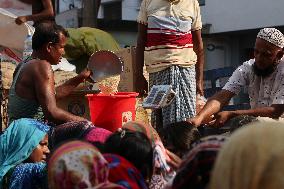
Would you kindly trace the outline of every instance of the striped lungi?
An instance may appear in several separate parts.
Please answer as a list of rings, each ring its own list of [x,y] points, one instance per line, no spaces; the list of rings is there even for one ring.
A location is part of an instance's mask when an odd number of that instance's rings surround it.
[[[178,66],[174,65],[162,71],[154,73],[149,73],[149,84],[150,90],[153,85],[172,85],[172,89],[176,92],[176,97],[172,103],[168,106],[162,109],[162,119],[163,127],[159,126],[159,119],[160,121],[158,110],[153,111],[151,118],[152,125],[158,130],[163,128],[170,124],[175,122],[184,121],[188,118],[195,116],[196,112],[196,87],[195,66],[189,67],[190,68],[185,68]]]

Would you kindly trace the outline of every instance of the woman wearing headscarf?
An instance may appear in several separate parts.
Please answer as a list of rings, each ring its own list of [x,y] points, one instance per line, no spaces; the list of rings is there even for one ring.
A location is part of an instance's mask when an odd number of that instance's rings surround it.
[[[136,132],[122,129],[122,130],[113,133],[106,141],[104,147],[104,152],[107,153],[115,154],[119,155],[123,157],[133,164],[141,173],[143,177],[146,181],[150,180],[153,173],[153,149],[151,144],[149,140],[145,134],[141,132]]]
[[[149,139],[153,144],[157,141],[161,141],[161,140],[157,132],[151,125],[143,123],[144,122],[134,121],[130,121],[126,123],[122,126],[123,129],[127,129],[131,131],[135,131],[144,133]]]
[[[75,122],[69,122],[59,125],[53,129],[53,131],[50,137],[51,139],[52,137],[52,147],[54,147],[65,141],[78,139],[79,140],[83,140],[89,142],[93,144],[97,147],[100,147],[105,141],[105,140],[113,133],[105,129],[94,126],[91,122],[85,121],[77,121]]]
[[[167,152],[157,132],[151,125],[136,121],[130,121],[123,125],[122,128],[125,129],[136,132],[140,132],[145,134],[147,136],[151,143],[154,151],[153,153],[154,155],[154,163],[156,168],[159,168],[167,172],[170,171],[170,167],[168,165],[166,161],[170,161],[169,156],[168,158]]]
[[[144,133],[148,138],[152,144],[153,150],[153,171],[154,173],[149,184],[149,188],[152,189],[159,189],[164,187],[168,181],[172,179],[175,174],[175,173],[173,169],[174,166],[174,169],[178,167],[181,160],[174,154],[165,149],[165,148],[157,132],[151,125],[136,121],[130,121],[123,125],[122,128],[127,130]]]
[[[128,189],[146,189],[148,188],[143,177],[136,167],[127,160],[124,158],[118,155],[112,154],[103,154],[104,158],[106,159],[108,163],[109,173],[109,177],[108,177],[111,182],[118,184]]]
[[[108,179],[109,175],[109,168],[107,162],[99,151],[91,144],[81,141],[72,141],[64,144],[58,147],[54,152],[51,157],[49,161],[48,168],[48,181],[50,189],[90,189],[126,189],[118,184],[111,183]]]
[[[283,162],[284,156],[284,144],[283,146],[284,130],[283,123],[279,122],[259,122],[239,129],[234,133],[232,135],[224,145],[221,150],[216,161],[210,183],[210,189],[277,189],[284,188],[284,166]]]
[[[185,154],[187,154],[191,147],[192,143],[196,141],[201,138],[201,135],[198,129],[190,123],[186,121],[181,121],[179,122],[173,123],[163,129],[162,134],[164,143],[166,148],[173,152],[177,155],[182,158]]]
[[[213,135],[201,139],[192,144],[192,146],[189,152],[184,158],[180,168],[177,172],[177,174],[173,181],[172,188],[177,189],[187,188],[196,189],[205,189],[209,183],[210,177],[211,172],[218,153],[227,138],[225,136]]]
[[[0,137],[0,188],[18,189],[25,188],[33,189],[34,188],[45,188],[46,170],[46,165],[45,161],[49,152],[48,145],[48,137],[47,132],[49,131],[49,127],[42,123],[32,119],[23,118],[13,121]]]

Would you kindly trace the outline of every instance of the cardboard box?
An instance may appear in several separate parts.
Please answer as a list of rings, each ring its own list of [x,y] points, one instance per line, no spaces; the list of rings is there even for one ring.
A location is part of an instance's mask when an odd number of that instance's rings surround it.
[[[125,92],[131,92],[135,91],[134,80],[134,70],[136,66],[135,63],[135,47],[131,47],[127,48],[124,48],[114,53],[121,59],[122,63],[123,61],[124,69],[122,73],[121,72],[120,81],[118,87],[118,91]]]
[[[123,61],[124,66],[124,70],[121,75],[120,80],[119,86],[118,87],[118,91],[125,92],[131,92],[136,91],[136,88],[134,83],[134,79],[136,71],[136,60],[135,62],[136,54],[136,47],[132,46],[133,47],[124,48],[114,53]],[[145,77],[148,82],[149,80],[149,75],[146,70],[146,68],[144,65],[143,71],[144,77]]]
[[[76,90],[66,97],[57,101],[57,106],[62,109],[71,113],[78,116],[83,117],[89,120],[90,120],[90,114],[88,100],[85,96],[86,94],[91,93],[93,92],[88,90],[87,91],[87,86],[84,86],[84,83],[81,83],[76,89]],[[62,84],[68,80],[78,75],[74,72],[56,71],[54,73],[55,82],[55,86],[58,86]],[[86,90],[83,89],[85,88]]]
[[[58,71],[55,71],[54,73],[54,77],[55,85],[56,87],[61,85],[63,84],[70,79],[78,75],[76,72],[59,71]]]
[[[90,112],[89,108],[88,99],[84,96],[87,94],[92,92],[82,91],[74,91],[68,96],[67,97],[57,101],[57,106],[75,115],[86,118],[86,119],[91,120],[90,117]]]

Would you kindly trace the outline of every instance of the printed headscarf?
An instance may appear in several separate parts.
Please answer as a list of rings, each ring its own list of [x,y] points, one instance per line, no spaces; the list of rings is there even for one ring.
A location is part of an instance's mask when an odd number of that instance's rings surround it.
[[[284,127],[283,122],[258,122],[239,129],[234,133],[222,147],[215,163],[210,182],[209,189],[260,189],[275,189],[284,188],[284,166],[283,162],[284,156],[284,147],[283,143],[284,133]]]
[[[123,129],[127,129],[131,131],[141,132],[145,134],[151,142],[153,144],[157,141],[161,141],[161,140],[157,132],[151,125],[136,121],[132,121],[125,123],[122,127]]]
[[[72,122],[67,122],[63,124],[59,125],[54,128],[53,128],[52,132],[50,136],[51,140],[50,143],[52,147],[53,147],[57,146],[65,141],[80,139],[81,139],[88,130],[92,127],[94,127],[92,123],[87,121],[70,121]]]
[[[24,118],[13,121],[0,137],[0,186],[3,178],[8,171],[12,168],[29,158],[34,149],[38,146],[40,142],[45,136],[49,130],[48,126],[40,122],[33,119]]]
[[[92,128],[88,131],[84,137],[85,140],[89,142],[96,142],[105,143],[106,139],[112,134],[112,132],[103,128],[98,127],[94,127]]]
[[[69,122],[59,125],[54,128],[51,136],[52,140],[52,145],[53,147],[65,141],[74,140],[78,140],[82,139],[87,141],[90,142],[99,142],[104,143],[107,138],[113,133],[103,128],[95,127],[91,122],[87,121],[72,121],[74,122]]]
[[[99,151],[92,145],[88,143],[80,141],[72,141],[64,144],[54,151],[49,161],[48,168],[48,181],[50,189],[104,189],[108,188],[123,189],[121,185],[114,184],[108,181],[109,173],[108,163],[107,162]]]
[[[112,182],[120,185],[127,189],[147,189],[147,186],[142,175],[141,174],[137,169],[137,168],[124,158],[118,155],[112,154],[105,154],[103,155],[108,162],[109,174],[109,180]]]
[[[221,147],[224,143],[226,139],[226,136],[213,135],[201,139],[192,144],[192,148],[189,152],[184,158],[180,168],[178,171],[173,183],[173,188],[178,189],[184,188],[201,189],[205,189],[209,183],[211,171],[212,171],[215,160],[219,151]]]

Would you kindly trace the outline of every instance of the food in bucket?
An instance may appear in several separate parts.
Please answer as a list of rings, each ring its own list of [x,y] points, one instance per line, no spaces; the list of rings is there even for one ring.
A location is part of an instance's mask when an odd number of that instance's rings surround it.
[[[116,76],[111,76],[106,78],[101,81],[97,82],[98,86],[100,90],[103,94],[109,94],[117,92],[119,90],[117,90],[120,79],[120,75],[114,75]]]

